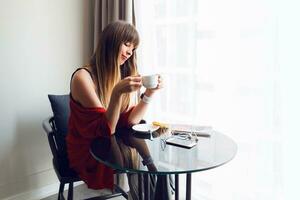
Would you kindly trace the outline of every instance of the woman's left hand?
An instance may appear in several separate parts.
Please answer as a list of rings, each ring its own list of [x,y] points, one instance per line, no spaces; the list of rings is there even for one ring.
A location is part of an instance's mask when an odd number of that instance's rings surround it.
[[[160,89],[164,87],[164,84],[162,76],[159,74],[158,75],[158,83],[156,87],[151,89],[149,88],[146,89],[145,94],[150,97],[150,96]]]

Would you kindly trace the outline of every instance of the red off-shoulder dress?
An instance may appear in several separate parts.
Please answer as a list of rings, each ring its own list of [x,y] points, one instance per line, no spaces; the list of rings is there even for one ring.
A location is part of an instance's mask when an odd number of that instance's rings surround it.
[[[66,140],[67,144],[67,149],[70,166],[73,169],[78,173],[80,178],[86,183],[88,187],[92,189],[113,188],[114,181],[113,178],[113,169],[112,169],[97,161],[93,158],[89,151],[90,145],[93,140],[100,137],[106,138],[110,138],[111,129],[109,123],[104,115],[106,111],[105,109],[100,107],[90,108],[86,108],[81,105],[73,99],[70,94],[70,114],[68,126],[68,132]],[[124,127],[129,128],[128,117],[133,108],[131,108],[128,112],[122,113],[119,118],[117,126],[121,128]]]

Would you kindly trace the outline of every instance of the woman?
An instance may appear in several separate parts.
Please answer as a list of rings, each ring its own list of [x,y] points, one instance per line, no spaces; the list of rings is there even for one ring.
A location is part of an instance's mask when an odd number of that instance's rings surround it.
[[[158,86],[154,89],[147,89],[138,104],[134,102],[136,96],[141,87],[141,77],[137,71],[135,50],[139,43],[139,37],[135,28],[131,25],[122,21],[118,21],[108,25],[101,33],[97,48],[89,64],[76,70],[73,74],[71,79],[70,106],[71,112],[69,120],[69,132],[67,136],[67,144],[70,167],[74,169],[79,175],[82,180],[92,189],[113,188],[113,170],[96,161],[89,153],[89,149],[92,142],[96,140],[103,144],[103,157],[117,163],[122,166],[127,165],[133,165],[131,160],[123,153],[123,146],[129,146],[135,148],[141,156],[144,164],[148,167],[148,170],[157,170],[151,157],[147,146],[144,140],[134,138],[128,132],[119,130],[125,130],[135,124],[139,123],[147,110],[148,104],[154,93],[162,87],[162,81],[159,77]],[[110,148],[105,150],[105,146]]]

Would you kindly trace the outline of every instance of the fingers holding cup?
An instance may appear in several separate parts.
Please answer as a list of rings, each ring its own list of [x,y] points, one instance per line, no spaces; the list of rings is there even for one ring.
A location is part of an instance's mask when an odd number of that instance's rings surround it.
[[[156,87],[151,90],[156,90],[160,89],[164,87],[164,82],[162,76],[159,74],[157,74],[158,78]]]
[[[158,76],[158,83],[156,88],[159,89],[163,88],[164,87],[164,83],[163,78],[159,73]]]

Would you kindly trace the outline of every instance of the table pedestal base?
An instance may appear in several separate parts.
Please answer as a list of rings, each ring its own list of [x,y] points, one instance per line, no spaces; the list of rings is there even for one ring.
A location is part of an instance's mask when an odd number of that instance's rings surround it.
[[[169,200],[169,188],[167,188],[170,184],[168,180],[169,179],[168,175],[158,175],[157,177],[156,190],[155,188],[154,200]],[[150,179],[149,174],[138,174],[139,199],[142,200],[150,200]],[[192,174],[187,172],[186,177],[186,200],[191,200],[191,192]],[[175,200],[179,200],[179,175],[175,173]],[[144,192],[143,194],[143,190],[144,188]]]

